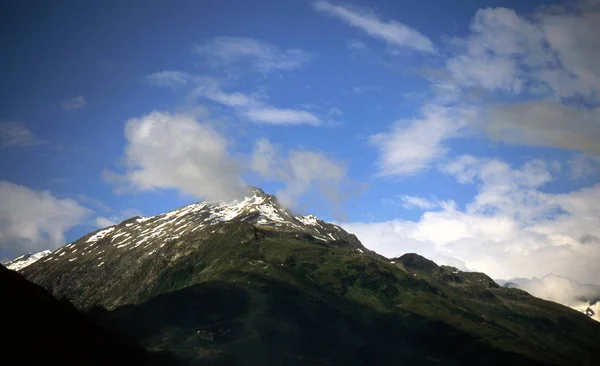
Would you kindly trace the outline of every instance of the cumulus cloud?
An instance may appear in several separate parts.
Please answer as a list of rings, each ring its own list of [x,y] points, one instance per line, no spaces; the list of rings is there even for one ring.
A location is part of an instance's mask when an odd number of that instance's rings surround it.
[[[37,252],[46,249],[54,250],[65,243],[64,236],[65,232],[77,225],[82,224],[91,213],[91,211],[70,198],[58,198],[46,191],[36,191],[21,185],[6,181],[0,181],[0,256],[2,260],[7,260],[28,252]]]
[[[228,93],[222,90],[219,84],[215,82],[206,82],[196,88],[194,95],[207,99],[234,109],[239,116],[255,123],[287,126],[292,125],[306,125],[317,126],[323,123],[321,119],[316,115],[310,112],[300,109],[284,108],[280,108],[270,105],[257,96],[246,94],[239,92]]]
[[[2,122],[0,125],[0,148],[19,147],[26,147],[39,145],[45,143],[45,141],[41,139],[28,129],[28,128],[21,124],[16,122]]]
[[[435,52],[434,46],[430,39],[412,28],[406,25],[393,20],[389,21],[385,21],[381,19],[371,10],[366,8],[359,9],[341,5],[337,5],[327,1],[320,0],[313,3],[313,8],[318,12],[327,14],[340,20],[349,25],[361,30],[372,37],[383,41],[394,47],[403,48],[409,48],[424,52]]]
[[[448,60],[448,68],[458,83],[467,86],[479,86],[492,90],[500,90],[513,93],[528,92],[547,92],[554,96],[562,98],[575,96],[598,101],[600,89],[600,47],[596,39],[600,26],[600,5],[581,8],[542,8],[529,18],[517,14],[514,10],[503,8],[488,8],[478,10],[471,24],[471,34],[464,39],[454,40],[463,48],[463,52]]]
[[[600,134],[600,128],[597,122],[600,116],[600,45],[596,39],[600,29],[600,4],[596,1],[575,1],[563,6],[547,6],[538,8],[533,14],[523,15],[505,7],[479,9],[473,18],[468,37],[453,39],[456,52],[446,60],[446,68],[451,80],[444,82],[452,87],[454,97],[464,97],[461,93],[470,90],[484,90],[504,100],[520,100],[513,104],[490,105],[480,125],[490,138],[513,144],[549,147],[580,151],[586,154],[598,156],[599,152],[597,141]]]
[[[432,162],[443,156],[448,152],[443,143],[448,139],[456,137],[463,128],[473,122],[476,115],[476,110],[465,107],[448,107],[437,105],[427,105],[422,108],[422,117],[397,121],[390,132],[380,133],[370,137],[370,141],[379,151],[378,167],[380,176],[387,177],[412,175],[420,172],[428,168]]]
[[[220,36],[200,44],[196,44],[193,48],[193,52],[202,57],[210,64],[216,67],[222,67],[225,65],[234,65],[243,62],[250,62],[257,71],[264,73],[280,70],[291,70],[298,69],[308,62],[312,58],[308,52],[298,49],[293,49],[281,50],[277,47],[255,39],[243,37]]]
[[[300,197],[307,193],[317,192],[320,196],[324,197],[338,215],[341,214],[340,205],[347,196],[353,194],[359,187],[348,178],[347,168],[344,164],[316,151],[305,149],[291,149],[285,154],[281,153],[280,148],[265,139],[260,139],[256,143],[250,158],[250,168],[263,177],[273,181],[283,183],[284,187],[276,193],[279,200],[288,207],[296,207]]]
[[[123,183],[128,186],[142,190],[165,189],[175,189],[186,194],[211,200],[232,199],[245,194],[244,181],[240,178],[241,166],[228,150],[228,141],[207,122],[200,122],[194,116],[172,114],[158,111],[154,111],[139,118],[133,118],[126,122],[125,135],[127,142],[124,159],[127,166],[126,172],[122,175],[109,172],[105,175],[111,180]]]
[[[520,167],[514,168],[497,159],[480,159],[472,157],[462,157],[459,162],[452,162],[441,169],[457,177],[460,182],[466,184],[477,183],[478,194],[462,208],[452,201],[442,202],[439,208],[425,211],[418,221],[397,220],[369,223],[344,223],[343,227],[357,235],[366,246],[388,257],[397,256],[407,252],[416,252],[431,258],[441,256],[462,260],[468,268],[484,272],[495,278],[532,277],[541,277],[549,273],[555,273],[585,283],[599,284],[600,269],[597,265],[600,259],[600,235],[597,223],[600,219],[600,212],[596,204],[600,196],[600,185],[563,193],[545,193],[542,188],[554,178],[547,163],[539,160],[528,161]]]
[[[63,110],[67,111],[71,111],[84,108],[86,107],[87,103],[86,99],[83,96],[79,95],[78,96],[68,99],[66,99],[61,102],[61,106]]]

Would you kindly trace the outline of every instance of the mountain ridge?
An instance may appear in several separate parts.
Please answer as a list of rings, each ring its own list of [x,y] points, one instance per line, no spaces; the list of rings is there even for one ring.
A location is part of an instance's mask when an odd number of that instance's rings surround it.
[[[90,233],[20,270],[25,277],[45,288],[58,298],[66,297],[109,329],[128,333],[150,350],[169,350],[194,365],[249,365],[253,364],[292,365],[332,364],[336,365],[397,364],[393,360],[400,356],[409,364],[467,364],[476,359],[482,364],[547,365],[572,365],[576,353],[580,365],[594,365],[600,362],[600,351],[596,346],[598,324],[580,313],[558,304],[538,299],[521,290],[504,288],[482,273],[462,272],[453,267],[441,266],[414,253],[388,259],[366,249],[355,236],[336,225],[327,223],[311,215],[294,215],[282,208],[274,197],[254,190],[252,195],[234,202],[206,202],[194,204],[151,217],[134,217],[114,226]],[[445,343],[426,341],[438,337]],[[456,354],[456,347],[461,347],[464,353]]]

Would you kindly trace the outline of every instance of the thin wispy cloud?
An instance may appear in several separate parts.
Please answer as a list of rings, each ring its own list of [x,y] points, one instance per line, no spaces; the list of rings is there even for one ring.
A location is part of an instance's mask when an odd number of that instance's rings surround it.
[[[41,139],[22,124],[15,122],[2,122],[0,125],[0,148],[19,147],[27,147],[39,145],[45,143],[45,141]]]
[[[394,20],[384,21],[371,10],[366,8],[356,9],[347,6],[337,5],[327,1],[314,1],[313,8],[318,12],[327,14],[363,31],[370,36],[383,41],[394,47],[407,48],[429,53],[435,52],[435,48],[431,40],[427,37],[410,27]]]
[[[403,196],[401,199],[403,207],[409,209],[417,208],[422,210],[433,209],[439,205],[427,199],[422,197],[414,196]]]
[[[436,160],[444,156],[448,151],[444,144],[446,140],[457,137],[463,129],[474,121],[476,114],[475,109],[464,107],[446,107],[438,105],[427,105],[422,108],[422,116],[418,118],[400,120],[394,123],[390,131],[380,133],[370,136],[370,143],[379,150],[378,167],[378,175],[382,177],[393,177],[413,175],[426,170]]]
[[[72,111],[85,108],[87,106],[87,102],[85,98],[83,96],[79,95],[77,96],[72,98],[66,99],[61,102],[61,106],[63,110],[68,111]]]
[[[170,70],[165,70],[163,71],[159,71],[143,77],[144,81],[152,85],[167,87],[172,87],[174,88],[188,85],[193,79],[192,75],[186,72]]]
[[[272,105],[264,101],[262,96],[237,92],[227,92],[222,89],[221,82],[216,78],[198,76],[180,71],[167,70],[150,74],[142,79],[152,85],[175,88],[187,86],[193,88],[190,97],[193,101],[200,98],[231,108],[238,117],[254,123],[286,126],[297,125],[305,125],[318,126],[324,123],[322,119],[314,113],[298,108],[283,108]]]
[[[348,48],[361,51],[365,50],[368,48],[365,43],[359,40],[355,39],[349,39],[348,41],[347,39],[347,44]]]
[[[361,189],[361,184],[352,181],[348,175],[348,168],[344,162],[334,159],[318,151],[307,149],[291,149],[286,152],[282,152],[280,147],[265,139],[260,139],[255,142],[255,146],[250,157],[250,168],[264,178],[284,184],[284,188],[280,189],[276,194],[279,200],[288,207],[296,207],[300,197],[309,192],[314,191],[332,208],[337,216],[344,216],[340,206],[348,196]]]
[[[253,108],[244,113],[252,122],[282,125],[296,125],[303,124],[317,126],[321,124],[321,120],[312,113],[302,110],[288,109],[284,109],[272,107],[265,107],[261,108]]]
[[[588,178],[600,174],[600,158],[593,158],[589,156],[581,154],[578,154],[569,160],[569,178],[572,180],[579,180]]]
[[[294,125],[305,125],[318,126],[323,123],[321,119],[313,113],[301,109],[285,108],[279,108],[269,104],[257,97],[239,92],[228,93],[222,90],[217,83],[202,85],[196,88],[195,95],[229,107],[234,109],[240,118],[245,118],[252,122],[257,123],[287,126]]]
[[[283,50],[266,42],[246,37],[221,36],[193,46],[193,52],[204,59],[208,64],[216,67],[220,67],[238,64],[244,62],[248,62],[259,72],[266,73],[274,71],[291,70],[299,69],[311,59],[311,55],[308,52],[295,48]]]

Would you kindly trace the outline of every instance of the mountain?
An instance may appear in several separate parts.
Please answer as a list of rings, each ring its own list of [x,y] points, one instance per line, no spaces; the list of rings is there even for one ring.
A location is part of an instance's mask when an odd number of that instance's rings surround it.
[[[13,270],[18,271],[32,264],[50,254],[52,252],[49,250],[45,250],[40,252],[32,254],[33,253],[29,253],[16,258],[6,263],[5,264],[6,268]]]
[[[78,310],[66,300],[59,301],[42,288],[28,281],[19,274],[0,265],[0,288],[2,292],[2,307],[4,311],[2,319],[2,329],[5,334],[2,343],[2,360],[8,364],[24,364],[28,365],[39,364],[75,365],[169,365],[176,364],[174,359],[150,354],[139,345],[108,332]]]
[[[276,198],[254,188],[245,199],[229,203],[203,202],[151,217],[137,217],[87,235],[19,271],[28,279],[42,286],[59,298],[66,297],[106,328],[134,338],[151,351],[169,351],[193,365],[507,365],[600,365],[600,349],[596,346],[600,325],[581,313],[555,303],[538,299],[519,289],[501,287],[484,273],[462,272],[453,267],[441,266],[416,254],[388,259],[366,249],[354,235],[310,215],[297,216],[279,205]]]

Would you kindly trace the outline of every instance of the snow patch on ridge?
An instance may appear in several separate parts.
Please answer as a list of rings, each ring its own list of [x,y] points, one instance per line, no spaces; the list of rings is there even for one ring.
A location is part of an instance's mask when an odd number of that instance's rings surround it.
[[[26,267],[47,256],[51,253],[49,250],[45,250],[34,254],[26,254],[14,259],[6,264],[6,268],[16,271],[18,271]]]
[[[102,229],[92,234],[87,239],[81,239],[60,248],[54,252],[50,259],[60,261],[67,259],[75,260],[72,255],[78,251],[81,243],[86,243],[80,253],[98,255],[104,251],[98,252],[101,248],[96,245],[104,239],[109,242],[110,250],[116,249],[130,251],[143,251],[145,257],[153,253],[167,242],[190,234],[198,230],[202,231],[210,226],[234,220],[247,222],[259,226],[265,226],[277,229],[299,231],[311,234],[318,240],[326,242],[337,239],[336,231],[330,232],[332,228],[338,231],[343,230],[335,226],[325,226],[315,215],[301,215],[297,216],[280,206],[274,196],[264,194],[260,189],[253,191],[251,195],[242,199],[226,202],[218,201],[195,203],[164,213],[149,217],[136,217],[120,224]],[[65,253],[69,255],[61,259]],[[212,231],[208,228],[207,233]]]
[[[99,231],[95,234],[90,237],[86,242],[86,243],[95,242],[103,238],[109,233],[115,230],[115,227],[110,227]]]
[[[304,215],[300,216],[296,216],[295,219],[306,225],[309,225],[314,226],[318,225],[318,219],[316,216],[312,215]]]

